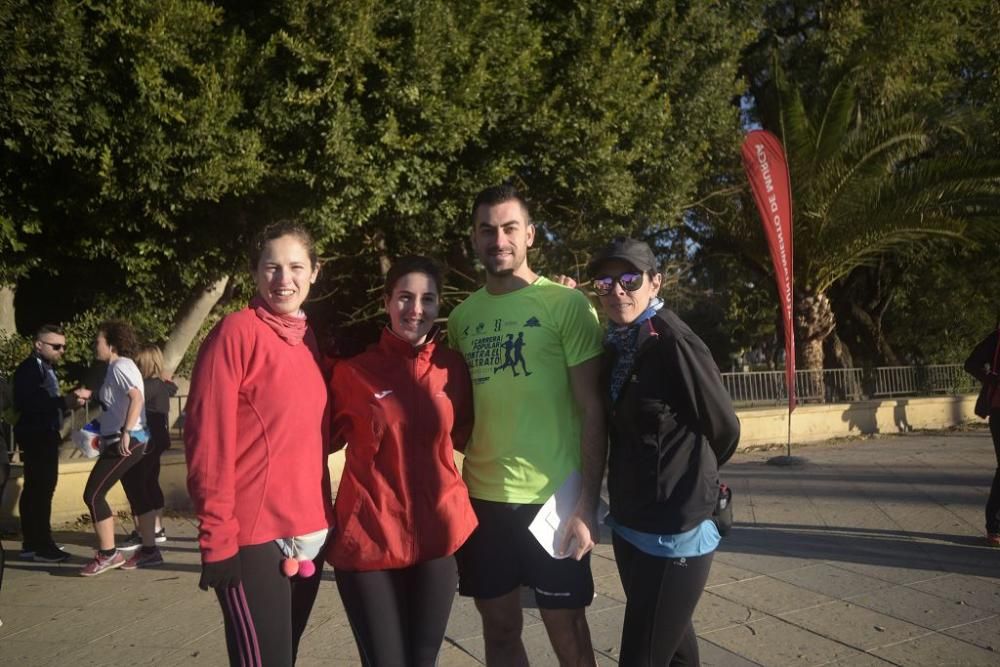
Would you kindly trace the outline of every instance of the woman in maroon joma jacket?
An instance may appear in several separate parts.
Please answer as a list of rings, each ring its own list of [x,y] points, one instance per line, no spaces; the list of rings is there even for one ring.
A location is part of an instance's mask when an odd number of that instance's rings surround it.
[[[441,286],[440,270],[427,258],[407,257],[394,264],[387,276],[383,298],[390,321],[379,342],[360,355],[336,364],[331,383],[333,414],[331,440],[334,447],[347,443],[346,462],[335,505],[338,529],[327,554],[365,666],[381,667],[431,666],[436,664],[455,591],[458,573],[453,555],[477,525],[465,485],[454,463],[454,449],[463,449],[472,429],[471,382],[462,356],[438,343],[435,323]]]

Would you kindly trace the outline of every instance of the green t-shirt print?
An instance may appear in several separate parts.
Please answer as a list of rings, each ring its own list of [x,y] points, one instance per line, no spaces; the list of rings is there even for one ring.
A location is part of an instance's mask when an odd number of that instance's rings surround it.
[[[545,501],[580,463],[581,420],[569,382],[568,368],[592,359],[602,353],[602,332],[594,309],[582,293],[540,277],[529,286],[504,295],[490,295],[483,287],[453,310],[448,321],[449,343],[463,354],[469,367],[473,385],[475,420],[474,432],[465,452],[463,475],[473,498],[516,503],[540,503]]]

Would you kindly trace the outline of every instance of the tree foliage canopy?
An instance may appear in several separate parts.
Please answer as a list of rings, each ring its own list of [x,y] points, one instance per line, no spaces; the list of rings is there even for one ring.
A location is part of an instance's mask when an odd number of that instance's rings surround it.
[[[592,249],[619,232],[647,238],[665,258],[687,263],[702,240],[705,255],[725,251],[739,261],[714,257],[690,273],[722,339],[727,328],[749,339],[768,330],[756,296],[734,292],[760,288],[761,276],[744,268],[766,266],[759,228],[729,224],[736,218],[723,204],[743,183],[736,157],[743,128],[754,121],[778,131],[784,117],[797,197],[800,284],[819,293],[918,237],[968,235],[971,222],[990,219],[996,199],[976,184],[984,172],[968,146],[998,146],[997,8],[985,0],[897,2],[727,0],[713,4],[666,0],[486,1],[279,0],[264,4],[218,0],[58,0],[42,3],[13,0],[0,7],[0,286],[16,287],[22,331],[46,319],[87,321],[108,310],[134,314],[150,337],[162,340],[192,295],[227,275],[229,308],[247,296],[245,246],[254,230],[273,219],[296,217],[313,229],[326,263],[314,306],[323,321],[368,320],[378,313],[377,285],[388,262],[402,253],[429,253],[449,267],[449,289],[465,293],[478,283],[468,241],[469,203],[479,188],[507,179],[530,197],[541,233],[530,261],[541,272],[578,272]],[[749,314],[747,325],[723,326],[721,317]],[[780,72],[797,84],[778,97]]]
[[[72,256],[115,266],[98,269],[111,288],[130,290],[138,301],[172,311],[189,290],[242,267],[244,242],[253,228],[278,217],[299,217],[317,233],[342,314],[372,301],[368,292],[387,259],[406,251],[436,255],[468,277],[473,266],[466,244],[469,202],[478,189],[502,180],[515,180],[531,199],[546,240],[535,264],[563,267],[584,262],[588,251],[616,231],[655,233],[678,225],[686,205],[713,180],[705,166],[734,149],[738,139],[739,52],[755,35],[736,20],[749,4],[737,1],[716,6],[661,1],[545,3],[526,0],[382,3],[365,0],[289,0],[262,7],[194,0],[10,4],[0,23],[4,81],[5,144],[0,155],[5,183],[0,202],[5,240],[16,252],[0,277],[5,282],[59,272]]]

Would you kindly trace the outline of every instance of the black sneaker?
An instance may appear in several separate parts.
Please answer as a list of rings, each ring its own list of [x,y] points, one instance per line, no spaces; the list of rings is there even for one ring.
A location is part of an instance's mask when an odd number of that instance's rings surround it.
[[[129,552],[134,550],[142,546],[142,541],[141,537],[135,529],[131,533],[118,548],[120,551]]]
[[[34,555],[34,561],[38,562],[55,563],[67,561],[72,555],[64,551],[54,544],[50,546],[36,551]]]
[[[30,549],[23,549],[19,552],[18,559],[24,561],[34,561],[36,552]]]

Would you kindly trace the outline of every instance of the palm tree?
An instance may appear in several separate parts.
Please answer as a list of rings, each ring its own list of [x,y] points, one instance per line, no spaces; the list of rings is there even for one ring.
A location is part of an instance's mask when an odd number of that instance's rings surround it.
[[[856,101],[854,88],[846,77],[834,86],[829,97],[809,110],[798,91],[779,75],[777,79],[779,135],[785,145],[793,194],[795,318],[799,368],[816,370],[824,368],[824,343],[836,330],[836,321],[829,297],[830,289],[856,269],[877,264],[880,259],[937,238],[970,243],[983,229],[995,234],[1000,210],[1000,162],[977,157],[973,148],[959,143],[955,127],[931,127],[929,122],[914,115],[887,110],[863,115]],[[740,214],[715,221],[710,245],[739,255],[762,273],[771,274],[770,262],[757,214],[748,197],[743,197]]]

